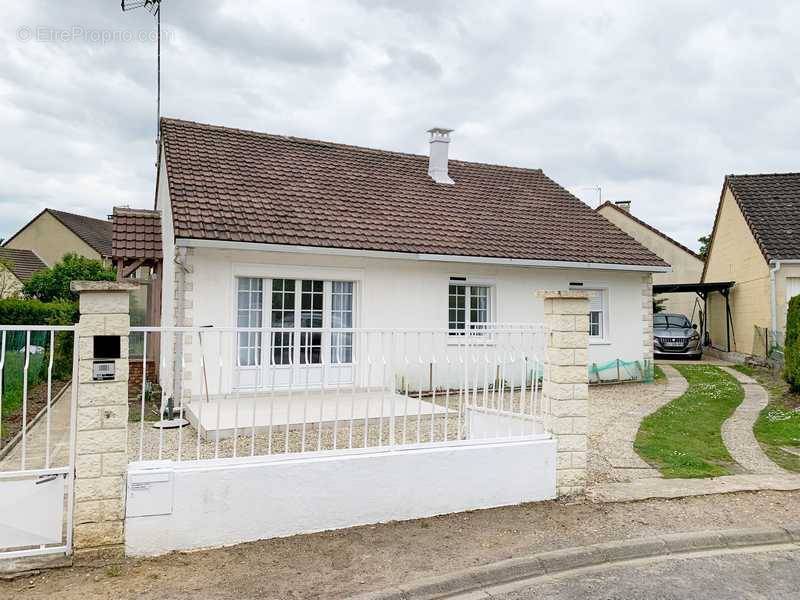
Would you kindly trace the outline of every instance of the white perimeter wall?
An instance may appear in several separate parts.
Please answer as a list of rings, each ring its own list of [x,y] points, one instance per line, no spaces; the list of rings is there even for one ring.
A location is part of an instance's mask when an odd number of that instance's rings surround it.
[[[450,276],[464,276],[473,281],[494,285],[493,320],[503,323],[543,323],[543,300],[536,298],[536,290],[568,289],[571,282],[582,282],[585,288],[607,288],[608,315],[606,339],[590,342],[589,363],[615,359],[642,360],[642,273],[609,270],[541,268],[374,258],[362,258],[311,254],[241,251],[195,248],[191,260],[193,271],[193,303],[192,320],[194,326],[235,327],[235,278],[239,276],[312,278],[356,281],[356,326],[368,328],[417,328],[446,329],[448,325],[448,286]],[[216,364],[216,352],[222,352],[227,365],[234,354],[232,335],[222,349],[216,346],[213,335],[203,336],[207,362]],[[211,392],[219,391],[218,370],[209,368],[207,374]],[[199,394],[201,389],[199,369],[193,369],[193,394]],[[229,369],[223,374],[222,391],[230,390]],[[164,290],[165,299],[172,293]]]
[[[483,443],[444,447],[346,453],[335,456],[297,457],[266,457],[176,464],[171,462],[129,464],[127,512],[125,530],[126,550],[129,555],[157,555],[172,551],[224,545],[369,524],[550,499],[555,497],[556,442],[550,438],[498,443]],[[129,516],[143,513],[167,513],[148,516]]]

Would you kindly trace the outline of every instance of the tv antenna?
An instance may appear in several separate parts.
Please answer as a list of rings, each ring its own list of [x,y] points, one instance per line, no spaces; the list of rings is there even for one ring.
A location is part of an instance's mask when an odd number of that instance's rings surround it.
[[[124,13],[136,9],[143,8],[156,17],[157,27],[157,112],[156,135],[156,144],[159,145],[160,129],[160,89],[161,85],[160,68],[161,42],[161,23],[160,14],[161,0],[121,0],[121,8]]]

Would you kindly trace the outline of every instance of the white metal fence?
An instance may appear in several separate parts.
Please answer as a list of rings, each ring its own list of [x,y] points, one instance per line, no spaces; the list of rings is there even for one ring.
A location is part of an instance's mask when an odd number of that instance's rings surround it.
[[[0,326],[0,558],[71,552],[74,472],[75,404],[74,386],[70,382],[73,374],[76,351],[73,326]]]
[[[177,461],[202,459],[438,444],[455,444],[538,435],[542,433],[540,394],[545,329],[539,325],[491,325],[466,335],[444,330],[346,329],[312,328],[131,328],[131,346],[141,347],[146,358],[149,344],[161,343],[160,383],[147,380],[144,360],[142,385],[132,393],[128,452],[131,460],[173,459]]]

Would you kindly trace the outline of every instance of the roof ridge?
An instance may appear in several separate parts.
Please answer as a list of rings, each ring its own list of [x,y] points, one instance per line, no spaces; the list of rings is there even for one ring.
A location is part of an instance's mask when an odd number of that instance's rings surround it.
[[[800,176],[800,172],[773,172],[771,173],[752,173],[734,174],[730,174],[726,175],[726,178],[736,177],[734,178],[755,177],[778,176]]]
[[[315,145],[384,154],[427,160],[429,155],[350,144],[325,140],[265,132],[181,119],[170,117],[161,117],[161,122],[181,124],[218,131],[229,132],[290,141]],[[500,164],[449,158],[449,162],[467,165],[473,165],[498,168],[543,174],[543,169],[534,167],[522,167]]]
[[[87,215],[49,208],[45,208],[44,210],[51,213],[56,214],[67,215],[84,219],[89,219],[105,223],[111,222],[107,219],[104,219]]]

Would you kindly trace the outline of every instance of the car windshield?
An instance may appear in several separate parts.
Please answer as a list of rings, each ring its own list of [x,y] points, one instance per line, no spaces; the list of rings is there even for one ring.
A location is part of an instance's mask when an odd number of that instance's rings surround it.
[[[691,328],[691,323],[684,315],[668,315],[658,314],[654,316],[654,328],[662,329],[671,328]]]

